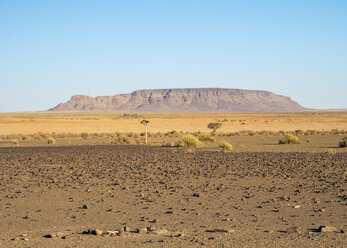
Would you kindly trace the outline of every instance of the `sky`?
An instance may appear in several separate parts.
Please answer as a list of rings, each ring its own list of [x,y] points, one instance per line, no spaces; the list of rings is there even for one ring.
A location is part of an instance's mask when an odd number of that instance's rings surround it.
[[[265,90],[290,97],[305,107],[324,109],[347,108],[347,1],[343,0],[209,0],[122,0],[59,0],[54,1],[38,0],[0,1],[0,112],[10,112],[46,110],[68,100],[74,95],[86,95],[93,96],[129,93],[138,89],[214,87]]]

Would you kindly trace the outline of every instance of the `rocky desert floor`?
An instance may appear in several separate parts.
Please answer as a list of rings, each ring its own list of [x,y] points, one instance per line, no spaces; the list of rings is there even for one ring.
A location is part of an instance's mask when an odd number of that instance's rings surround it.
[[[347,151],[334,153],[324,152],[226,152],[147,146],[100,146],[10,147],[0,147],[0,247],[208,247],[346,247],[347,213],[347,186],[346,181]]]

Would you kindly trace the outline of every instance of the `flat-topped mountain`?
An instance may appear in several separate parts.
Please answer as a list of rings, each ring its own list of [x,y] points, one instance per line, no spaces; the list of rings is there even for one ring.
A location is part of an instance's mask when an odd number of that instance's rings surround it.
[[[188,88],[186,89],[166,89],[144,90],[137,90],[128,94],[120,94],[112,96],[99,96],[94,98],[89,96],[79,95],[74,96],[68,101],[49,110],[52,111],[110,111],[133,112],[296,112],[305,111],[306,109],[290,98],[272,93],[267,91],[249,90],[214,88]]]

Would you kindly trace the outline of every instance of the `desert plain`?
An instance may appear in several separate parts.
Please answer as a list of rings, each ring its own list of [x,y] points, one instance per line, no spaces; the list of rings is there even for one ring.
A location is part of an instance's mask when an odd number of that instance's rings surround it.
[[[347,112],[274,113],[270,114],[250,113],[169,114],[141,113],[46,113],[18,113],[0,114],[0,247],[345,247],[347,224],[347,186],[346,182],[347,148],[338,147],[340,140],[347,135]],[[210,133],[207,124],[212,122],[222,123],[221,127],[212,135],[216,141],[205,143],[197,147],[175,147],[176,141],[186,134],[197,136],[202,133]],[[287,132],[299,137],[299,144],[279,144],[279,140]],[[149,120],[148,144],[144,144],[144,127],[139,122],[144,119]],[[218,145],[222,140],[232,144],[233,152],[222,151]],[[114,143],[120,137],[125,137],[128,141],[124,144]],[[54,139],[54,143],[48,144],[50,138]]]

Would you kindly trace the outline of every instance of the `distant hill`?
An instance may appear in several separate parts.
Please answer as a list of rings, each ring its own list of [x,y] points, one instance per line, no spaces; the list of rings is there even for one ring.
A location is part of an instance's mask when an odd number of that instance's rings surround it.
[[[306,109],[290,98],[272,93],[267,91],[249,90],[214,88],[188,88],[186,89],[165,89],[143,90],[137,90],[128,94],[120,94],[112,96],[99,96],[95,98],[83,95],[79,95],[73,96],[68,102],[59,104],[49,111],[109,111],[132,112],[296,112],[305,111]]]

